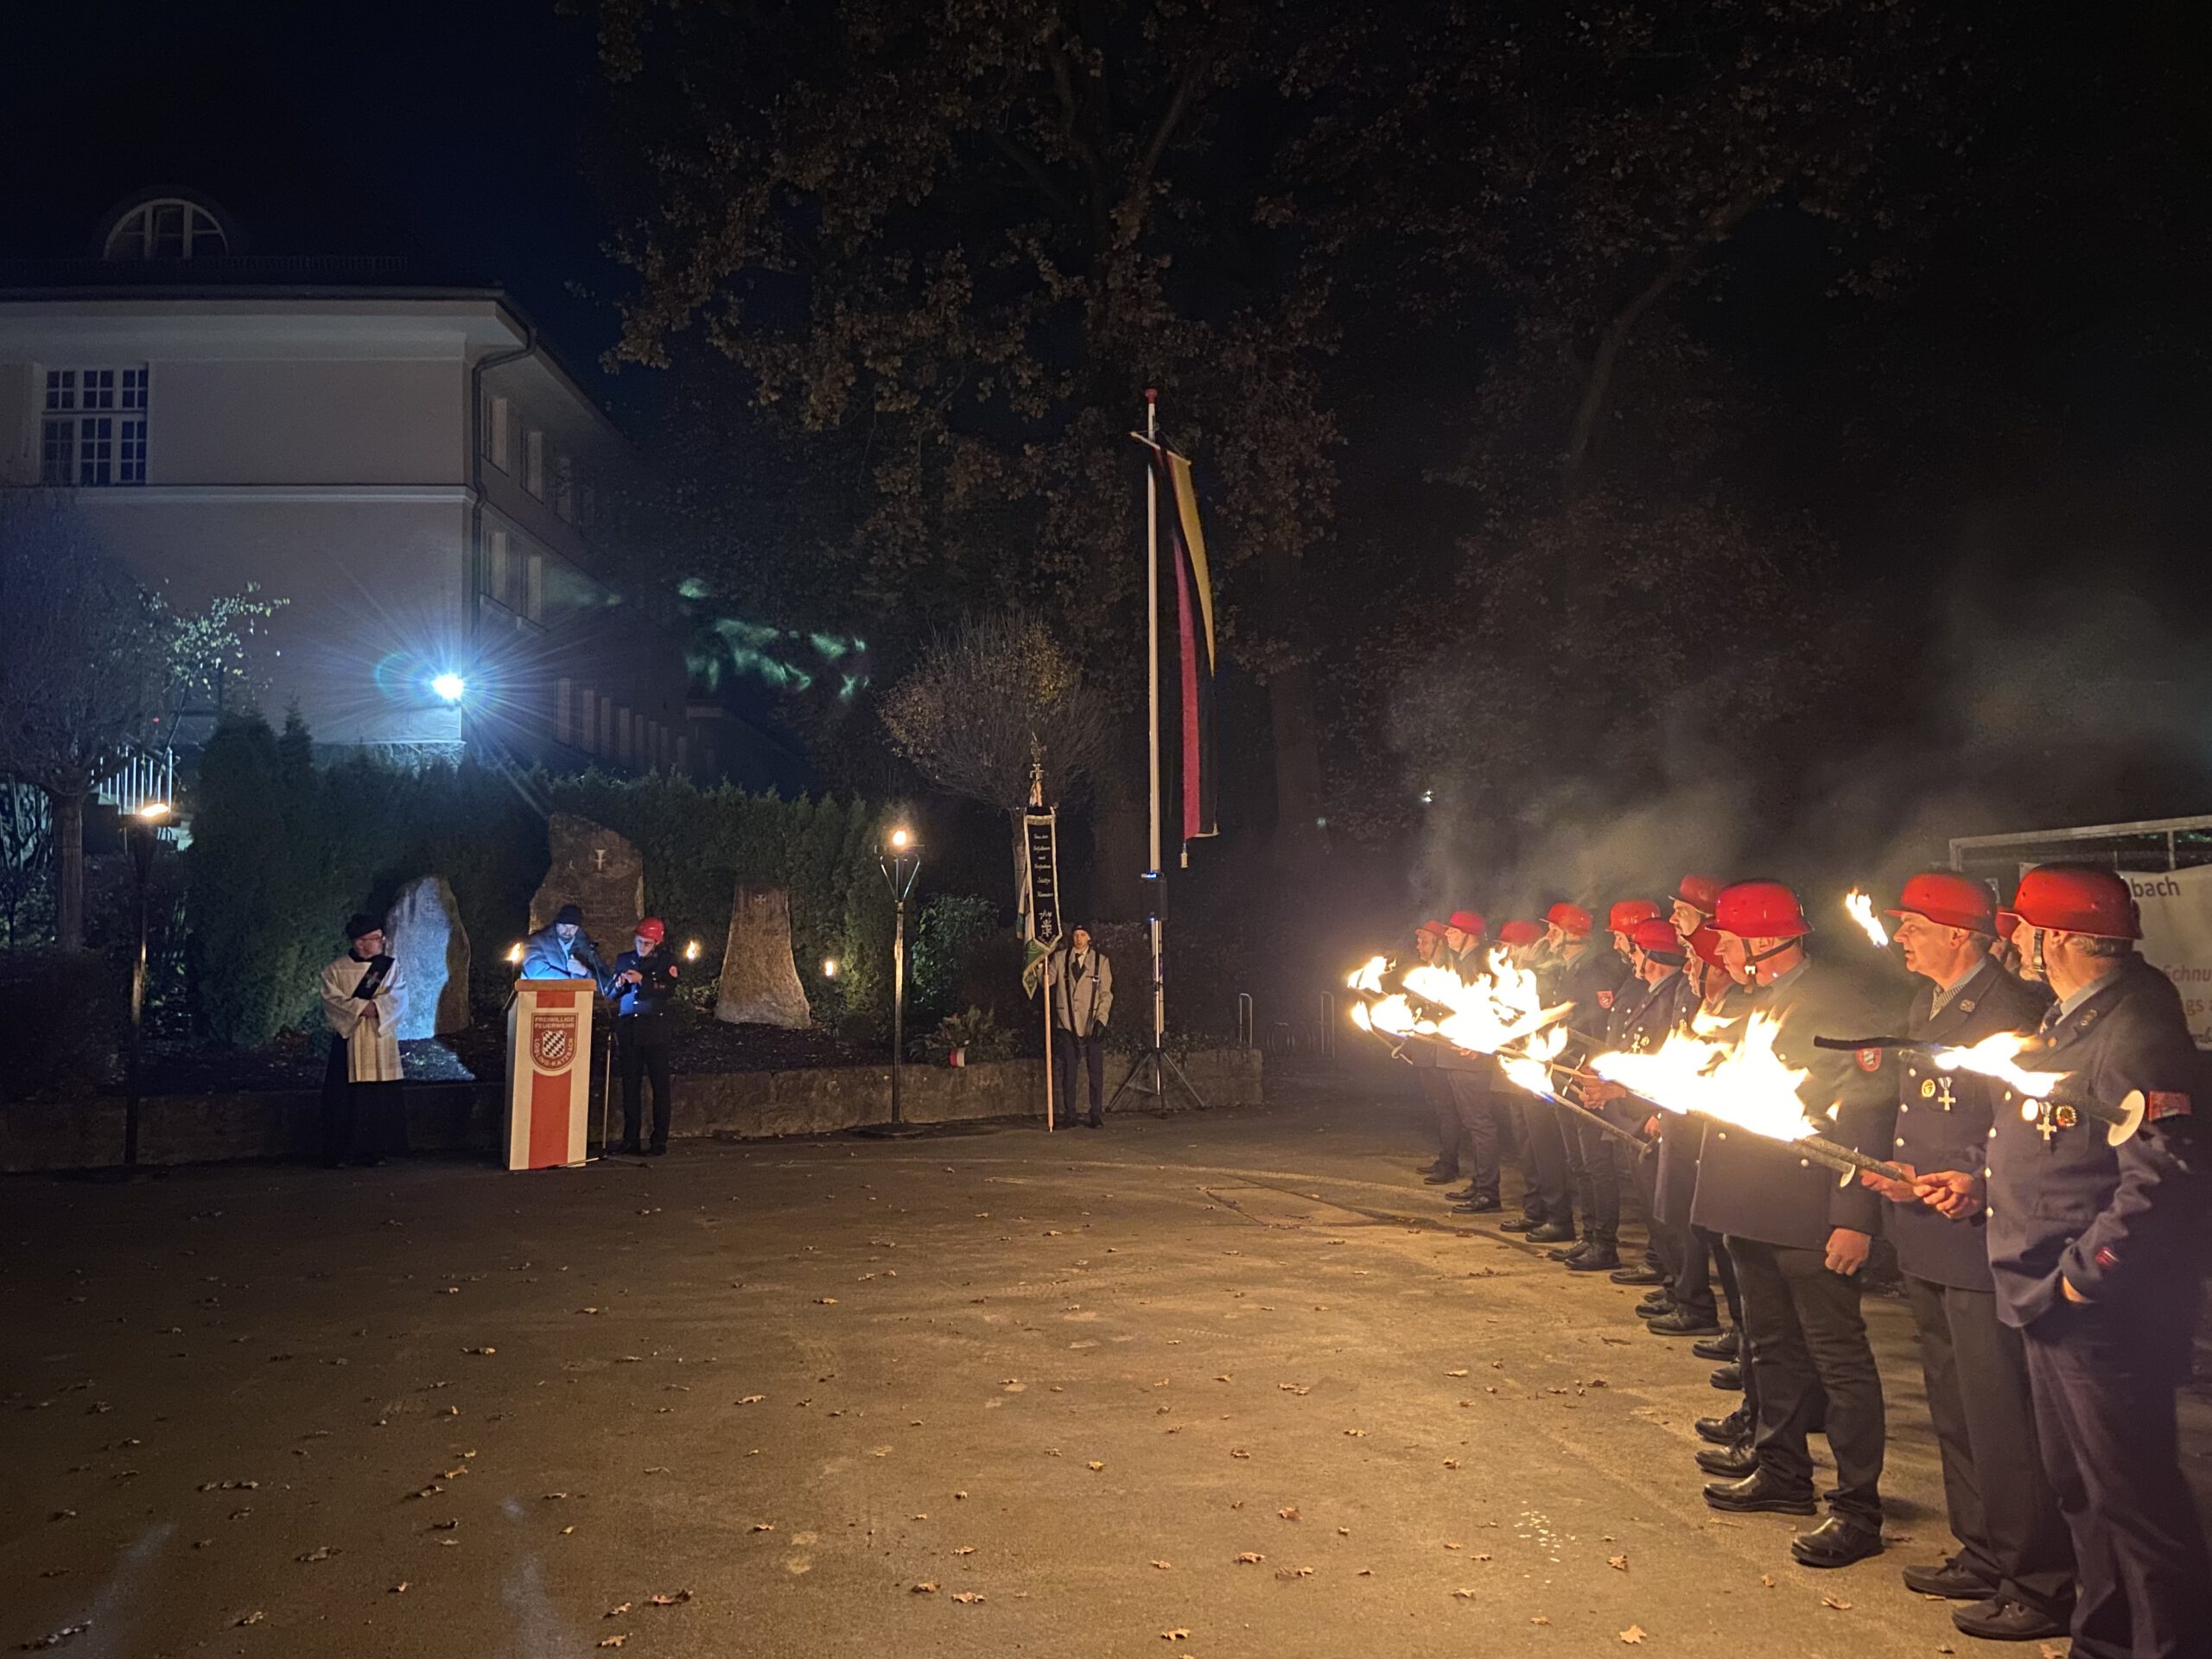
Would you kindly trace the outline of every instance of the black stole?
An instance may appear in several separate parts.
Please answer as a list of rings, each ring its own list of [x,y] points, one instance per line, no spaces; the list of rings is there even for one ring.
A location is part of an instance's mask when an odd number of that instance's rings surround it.
[[[387,954],[375,957],[368,961],[365,970],[352,994],[353,997],[359,1000],[372,1000],[378,994],[394,965],[394,958]]]

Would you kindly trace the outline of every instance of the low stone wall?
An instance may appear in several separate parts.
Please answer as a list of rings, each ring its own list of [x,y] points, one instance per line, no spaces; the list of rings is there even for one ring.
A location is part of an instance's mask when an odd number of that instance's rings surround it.
[[[674,1135],[755,1138],[833,1133],[889,1118],[889,1068],[885,1066],[677,1076],[675,1083]],[[157,1166],[268,1159],[312,1159],[319,1154],[318,1090],[292,1090],[213,1096],[149,1097],[141,1104],[141,1163]],[[99,1167],[119,1163],[124,1132],[124,1107],[118,1098],[101,1097],[82,1102],[20,1103],[0,1108],[0,1173]],[[959,1068],[910,1065],[902,1077],[902,1114],[911,1122],[927,1123],[1042,1117],[1041,1076],[1038,1061],[994,1062]],[[476,1153],[489,1157],[499,1141],[503,1093],[498,1083],[411,1084],[406,1092],[410,1141],[416,1150]],[[1195,1051],[1183,1063],[1193,1086],[1211,1107],[1262,1104],[1262,1058],[1257,1048]],[[620,1134],[619,1096],[611,1126]]]

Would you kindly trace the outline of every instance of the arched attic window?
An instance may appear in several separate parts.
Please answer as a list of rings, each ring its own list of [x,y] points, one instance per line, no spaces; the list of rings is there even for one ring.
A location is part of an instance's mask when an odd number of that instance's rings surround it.
[[[108,234],[103,257],[111,261],[193,258],[221,256],[228,251],[228,238],[215,215],[206,206],[183,198],[168,197],[149,200],[126,212]]]

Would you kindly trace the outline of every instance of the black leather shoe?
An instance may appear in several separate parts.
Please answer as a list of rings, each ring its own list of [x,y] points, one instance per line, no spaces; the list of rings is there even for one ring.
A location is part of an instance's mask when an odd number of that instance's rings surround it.
[[[1611,1281],[1625,1285],[1648,1287],[1663,1285],[1668,1281],[1663,1274],[1643,1264],[1637,1264],[1618,1269],[1611,1274]]]
[[[1801,1565],[1818,1568],[1842,1568],[1881,1553],[1885,1546],[1878,1527],[1871,1528],[1832,1514],[1815,1529],[1796,1537],[1791,1547],[1792,1558]]]
[[[1547,1221],[1526,1232],[1525,1236],[1529,1243],[1541,1244],[1556,1244],[1572,1243],[1578,1237],[1572,1224]]]
[[[1761,1471],[1742,1479],[1710,1483],[1702,1489],[1706,1503],[1713,1509],[1733,1513],[1768,1512],[1802,1515],[1815,1514],[1817,1507],[1809,1485],[1801,1492],[1787,1487]]]
[[[1494,1197],[1478,1197],[1452,1205],[1453,1213],[1468,1214],[1496,1213],[1502,1209],[1501,1200]]]
[[[1715,1361],[1733,1361],[1738,1358],[1739,1348],[1736,1332],[1732,1327],[1719,1336],[1693,1344],[1691,1351],[1697,1357]]]
[[[1456,1173],[1456,1166],[1448,1171],[1440,1160],[1415,1167],[1414,1173],[1424,1176],[1440,1173]]]
[[[1732,1479],[1739,1479],[1756,1473],[1758,1467],[1758,1459],[1748,1441],[1739,1441],[1730,1446],[1701,1448],[1694,1456],[1699,1469],[1714,1476]]]
[[[1603,1272],[1610,1274],[1620,1266],[1620,1257],[1611,1246],[1599,1245],[1591,1247],[1566,1261],[1565,1264],[1570,1271],[1585,1274]]]
[[[1087,1127],[1095,1129],[1103,1129],[1105,1126],[1105,1120],[1103,1116],[1095,1114],[1087,1119]]]
[[[1465,1202],[1471,1200],[1475,1194],[1475,1190],[1471,1186],[1447,1191],[1443,1196],[1448,1200],[1454,1202]]]
[[[1931,1566],[1908,1566],[1900,1576],[1907,1587],[1923,1595],[1969,1602],[1980,1602],[1995,1599],[1996,1586],[1971,1569],[1961,1552]]]
[[[1457,1169],[1453,1171],[1427,1174],[1424,1179],[1426,1184],[1434,1185],[1448,1185],[1462,1179]]]
[[[1732,1363],[1719,1367],[1710,1374],[1708,1380],[1713,1388],[1727,1392],[1739,1392],[1743,1386],[1743,1376],[1739,1363]]]
[[[2010,1599],[1994,1599],[1955,1610],[1951,1618],[1955,1627],[1967,1635],[1990,1641],[2023,1641],[2067,1635],[2068,1622]]]
[[[1700,1438],[1718,1446],[1729,1446],[1748,1436],[1751,1427],[1748,1414],[1740,1408],[1724,1416],[1700,1418],[1694,1422],[1694,1429]]]
[[[641,1143],[635,1141],[626,1141],[617,1147],[608,1148],[607,1155],[615,1155],[633,1157],[644,1155]]]
[[[1671,1337],[1697,1336],[1715,1332],[1719,1329],[1717,1320],[1676,1308],[1674,1312],[1647,1320],[1647,1328],[1655,1334]]]
[[[1637,1306],[1637,1317],[1648,1319],[1675,1310],[1676,1306],[1670,1296],[1660,1294],[1644,1297]]]
[[[664,1156],[668,1150],[667,1142],[656,1141],[649,1145],[646,1149],[646,1155],[657,1157]]]
[[[1506,1232],[1520,1234],[1532,1233],[1546,1224],[1542,1218],[1524,1214],[1500,1224],[1500,1230]]]

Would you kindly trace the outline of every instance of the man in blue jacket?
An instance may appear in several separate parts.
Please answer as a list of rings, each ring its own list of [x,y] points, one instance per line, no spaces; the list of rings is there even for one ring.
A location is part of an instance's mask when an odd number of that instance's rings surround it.
[[[2057,999],[2019,1065],[2064,1079],[2041,1096],[2008,1086],[1999,1092],[1982,1170],[1937,1171],[1915,1183],[1924,1197],[1954,1217],[1983,1211],[2000,1319],[2023,1332],[2041,1452],[2073,1539],[2077,1575],[2071,1650],[2076,1659],[2179,1659],[2204,1653],[2212,1623],[2212,1560],[2179,1463],[2175,1393],[2188,1376],[2207,1234],[2206,1156],[2196,1106],[2206,1095],[2204,1068],[2173,983],[2134,952],[2140,925],[2126,881],[2107,869],[2044,865],[2024,875],[2012,906],[2024,969],[2044,979]],[[2138,1124],[2118,1141],[2090,1106]]]

